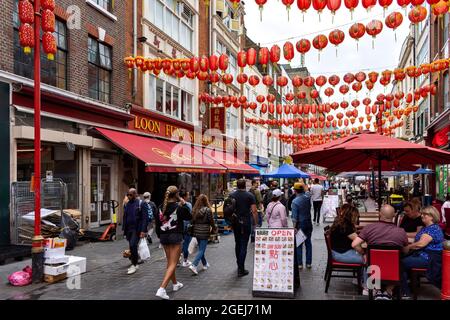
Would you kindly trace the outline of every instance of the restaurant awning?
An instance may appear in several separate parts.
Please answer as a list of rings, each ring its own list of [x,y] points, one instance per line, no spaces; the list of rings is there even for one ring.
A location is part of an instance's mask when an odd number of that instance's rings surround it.
[[[96,128],[103,136],[122,149],[145,163],[147,172],[182,172],[215,173],[226,173],[226,168],[211,158],[206,155],[199,149],[193,147],[192,145],[161,140],[153,138],[106,129],[100,128]]]
[[[219,163],[226,168],[228,172],[232,173],[251,174],[260,174],[260,172],[256,169],[247,164],[243,161],[237,157],[230,153],[215,149],[196,147],[197,152],[203,152],[204,156],[214,159],[218,163]]]

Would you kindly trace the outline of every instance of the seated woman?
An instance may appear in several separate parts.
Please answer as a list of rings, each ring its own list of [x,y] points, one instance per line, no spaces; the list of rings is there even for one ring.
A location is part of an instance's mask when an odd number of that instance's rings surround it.
[[[407,253],[413,251],[411,254],[402,259],[403,270],[402,279],[402,292],[405,297],[409,297],[410,293],[408,285],[408,272],[414,268],[428,268],[430,261],[430,255],[435,254],[441,254],[443,249],[444,235],[438,224],[440,219],[440,215],[437,209],[432,206],[428,206],[421,211],[421,218],[425,226],[415,235],[415,242],[405,247],[403,252]]]
[[[347,263],[364,263],[363,255],[352,248],[352,242],[357,236],[354,220],[358,213],[358,210],[352,206],[343,206],[341,210],[341,214],[337,216],[333,224],[330,229],[330,235],[332,254],[334,260],[338,262]]]
[[[424,227],[424,223],[423,223],[419,207],[417,203],[407,202],[404,206],[404,212],[405,214],[401,222],[399,227],[404,229],[406,233],[407,231],[408,238],[414,238],[419,231]]]

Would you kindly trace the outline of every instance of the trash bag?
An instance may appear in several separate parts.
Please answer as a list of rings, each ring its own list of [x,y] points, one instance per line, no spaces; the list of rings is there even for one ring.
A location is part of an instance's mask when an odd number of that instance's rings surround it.
[[[78,235],[80,228],[79,224],[69,215],[64,212],[62,212],[61,217],[61,227],[63,227],[63,229],[59,236],[61,238],[67,239],[66,250],[73,250],[76,245],[78,239]]]
[[[32,270],[30,266],[26,266],[22,271],[18,271],[11,274],[8,278],[9,283],[14,286],[25,286],[31,284],[32,280]]]
[[[145,261],[146,260],[150,258],[150,251],[145,238],[141,238],[140,242],[139,240],[138,250],[138,254],[141,260]]]

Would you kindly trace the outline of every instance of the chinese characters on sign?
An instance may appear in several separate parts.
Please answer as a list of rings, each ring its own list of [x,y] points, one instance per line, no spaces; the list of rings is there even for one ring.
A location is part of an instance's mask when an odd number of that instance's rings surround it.
[[[268,294],[273,293],[274,295],[281,294],[294,295],[294,238],[295,234],[294,229],[276,229],[262,228],[256,230],[255,247],[253,285],[253,292],[256,293]]]
[[[215,107],[210,109],[210,121],[211,127],[212,129],[216,129],[223,133],[225,132],[225,109],[223,108]]]

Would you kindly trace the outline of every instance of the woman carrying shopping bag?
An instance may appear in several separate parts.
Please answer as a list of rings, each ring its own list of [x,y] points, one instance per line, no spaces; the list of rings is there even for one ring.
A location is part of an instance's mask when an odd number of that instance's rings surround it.
[[[198,275],[198,265],[201,259],[203,266],[203,270],[208,269],[210,265],[206,262],[205,253],[209,238],[211,233],[215,231],[215,227],[216,228],[210,204],[208,198],[205,194],[201,194],[198,198],[195,204],[193,209],[192,220],[192,231],[193,237],[197,238],[198,246],[198,252],[196,257],[192,264],[189,268],[194,274]]]
[[[166,191],[163,204],[160,207],[159,214],[155,215],[156,232],[164,249],[167,260],[167,266],[163,281],[156,294],[159,297],[163,299],[169,299],[165,289],[171,280],[173,284],[173,291],[178,291],[183,287],[183,283],[177,282],[175,272],[180,255],[183,238],[184,221],[192,219],[192,216],[188,208],[184,199],[180,198],[178,190],[176,186],[169,186]]]

